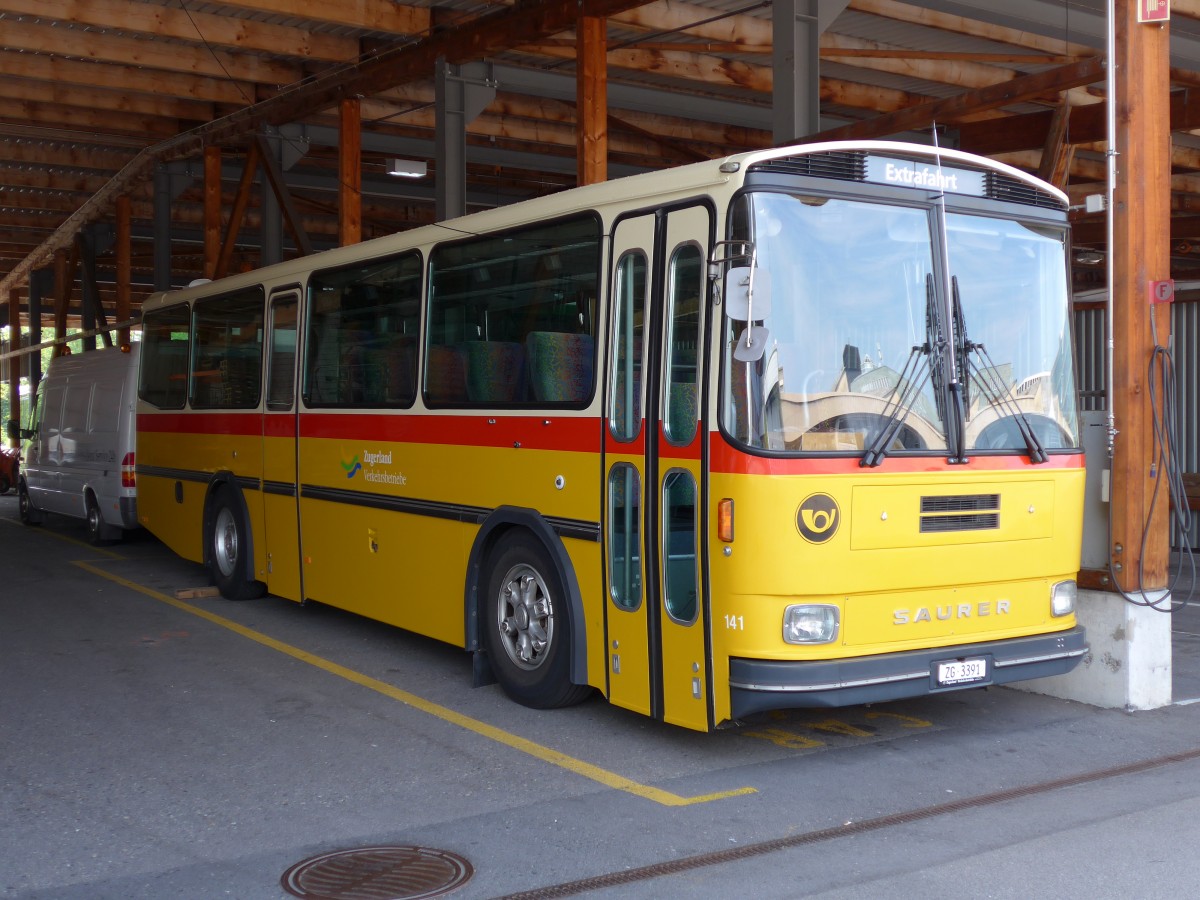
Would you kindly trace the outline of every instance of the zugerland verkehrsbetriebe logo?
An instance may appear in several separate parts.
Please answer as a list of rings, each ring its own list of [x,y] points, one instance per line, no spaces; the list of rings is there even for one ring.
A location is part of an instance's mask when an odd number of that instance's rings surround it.
[[[405,485],[407,481],[406,476],[394,468],[393,451],[380,451],[364,450],[347,460],[344,453],[340,465],[347,479],[354,479],[361,471],[363,480],[371,483],[384,484]]]

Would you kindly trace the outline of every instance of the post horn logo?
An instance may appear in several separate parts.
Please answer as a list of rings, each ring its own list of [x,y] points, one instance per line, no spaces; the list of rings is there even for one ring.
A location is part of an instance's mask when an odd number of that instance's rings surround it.
[[[833,498],[823,493],[815,493],[804,499],[797,512],[797,526],[800,533],[807,541],[814,543],[824,543],[834,536],[840,523],[840,510]]]

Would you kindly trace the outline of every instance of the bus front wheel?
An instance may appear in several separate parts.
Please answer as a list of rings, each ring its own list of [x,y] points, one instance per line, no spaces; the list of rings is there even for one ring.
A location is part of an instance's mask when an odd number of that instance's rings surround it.
[[[261,582],[248,578],[246,574],[247,563],[245,555],[250,549],[249,532],[244,515],[231,491],[226,488],[218,491],[214,501],[212,526],[208,556],[208,566],[212,577],[222,596],[231,600],[244,600],[253,599],[263,594],[265,587]]]
[[[570,621],[567,598],[561,577],[548,554],[538,541],[526,535],[515,535],[506,539],[497,547],[490,559],[484,641],[493,671],[502,688],[512,699],[528,707],[546,709],[570,705],[582,701],[590,692],[590,687],[571,684],[570,678]]]

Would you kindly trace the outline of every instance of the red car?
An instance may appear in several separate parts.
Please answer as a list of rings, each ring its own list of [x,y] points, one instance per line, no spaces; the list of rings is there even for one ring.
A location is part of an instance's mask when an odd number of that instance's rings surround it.
[[[7,447],[0,444],[0,494],[7,493],[9,489],[16,485],[18,472],[20,454],[18,449]]]

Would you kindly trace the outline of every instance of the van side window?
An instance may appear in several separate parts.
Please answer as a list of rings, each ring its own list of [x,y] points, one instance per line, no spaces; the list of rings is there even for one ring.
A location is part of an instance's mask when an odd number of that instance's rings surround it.
[[[183,409],[187,395],[188,357],[190,334],[190,312],[185,304],[146,313],[143,320],[143,350],[139,375],[139,398],[160,409]]]
[[[123,384],[119,383],[103,383],[99,382],[93,385],[87,426],[89,434],[116,434],[118,429],[119,413],[122,403]]]

